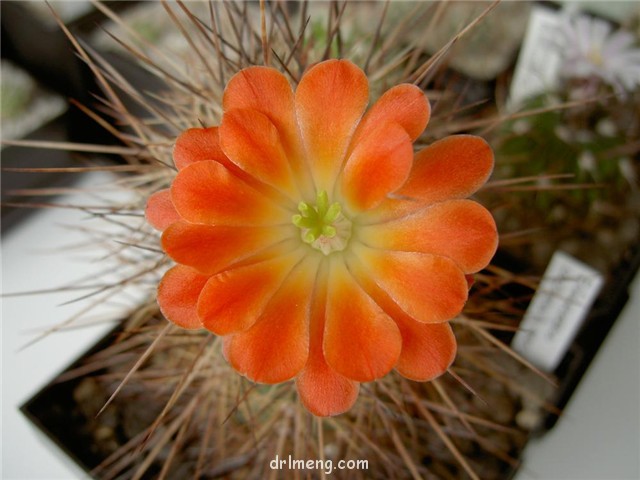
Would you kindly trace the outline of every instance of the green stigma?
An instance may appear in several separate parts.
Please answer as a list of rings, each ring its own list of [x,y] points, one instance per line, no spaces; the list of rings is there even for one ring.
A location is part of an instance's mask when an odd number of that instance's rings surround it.
[[[301,229],[301,237],[304,242],[317,249],[326,255],[336,251],[344,250],[351,235],[351,222],[344,217],[340,203],[335,202],[330,204],[325,190],[318,192],[315,206],[305,202],[299,202],[298,209],[300,213],[292,216],[292,221],[294,225]]]

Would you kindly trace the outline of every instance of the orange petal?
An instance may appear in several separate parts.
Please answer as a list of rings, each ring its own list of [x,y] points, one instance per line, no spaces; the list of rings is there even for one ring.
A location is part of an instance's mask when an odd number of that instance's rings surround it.
[[[180,215],[186,220],[193,223],[198,223],[223,225],[261,225],[284,222],[290,223],[290,215],[276,207],[274,203],[231,173],[222,165],[213,161],[204,161],[189,165],[179,172],[172,185],[171,190],[173,204]]]
[[[308,358],[309,342],[309,323],[310,307],[317,268],[317,261],[307,261],[297,267],[285,281],[266,307],[264,312],[253,326],[246,331],[233,335],[228,346],[227,353],[228,361],[238,372],[257,382],[270,384],[283,382],[296,376],[304,366]]]
[[[232,161],[245,171],[264,182],[291,195],[296,192],[291,173],[289,162],[276,127],[268,117],[256,110],[250,109],[234,109],[225,112],[220,128],[220,135],[222,147]]]
[[[405,313],[383,289],[375,283],[374,279],[363,270],[362,264],[351,257],[348,265],[365,291],[375,300],[378,305],[394,319],[402,336],[402,350],[396,368],[401,374],[410,379],[418,381],[426,381],[434,378],[443,373],[453,361],[456,353],[456,340],[448,323],[424,323],[418,322]]]
[[[308,362],[304,369],[296,379],[296,387],[302,403],[308,411],[317,416],[333,416],[341,414],[347,411],[354,405],[359,393],[359,384],[337,373],[329,367],[322,355],[316,355],[313,360]]]
[[[219,142],[218,127],[210,127],[208,128],[192,128],[185,131],[177,138],[173,152],[173,156],[176,167],[180,170],[193,163],[201,161],[212,160],[217,161],[223,164],[227,164],[230,162],[220,147]]]
[[[477,272],[486,266],[495,253],[499,241],[495,222],[489,211],[479,204],[470,200],[453,200],[436,204],[394,221],[366,226],[362,226],[359,230],[367,245],[377,248],[407,251],[417,251],[451,258],[466,273]]]
[[[180,221],[173,224],[166,229],[162,236],[162,247],[169,256],[178,263],[190,266],[203,274],[212,275],[240,260],[247,258],[277,242],[281,241],[283,237],[283,230],[273,227],[244,227],[201,225]]]
[[[296,111],[308,160],[315,175],[318,190],[331,191],[336,177],[343,163],[349,143],[368,101],[368,82],[364,72],[348,60],[329,60],[317,64],[305,73],[296,89],[295,98]]]
[[[161,311],[166,318],[175,324],[186,329],[198,329],[203,327],[197,314],[196,307],[199,295],[208,279],[209,278],[186,266],[181,265],[177,265],[167,271],[161,281],[158,287],[157,300]]]
[[[402,336],[402,350],[396,368],[399,373],[410,380],[419,381],[429,381],[443,374],[454,361],[457,349],[456,339],[449,323],[433,324],[425,324],[403,318],[396,321]]]
[[[401,347],[401,336],[395,323],[356,283],[340,259],[332,261],[330,276],[324,337],[324,353],[327,364],[338,373],[350,379],[361,382],[371,381],[386,375],[395,365],[399,356]]]
[[[456,340],[448,323],[421,323],[412,318],[403,311],[385,291],[381,289],[369,275],[363,272],[362,265],[351,257],[348,265],[362,287],[376,302],[386,312],[395,320],[402,337],[402,350],[396,368],[401,374],[410,379],[418,381],[426,381],[434,378],[443,373],[453,361],[456,353]]]
[[[413,143],[425,129],[430,117],[430,105],[423,91],[417,86],[410,84],[400,84],[386,91],[367,112],[355,133],[352,145],[353,148],[360,139],[369,135],[375,130],[378,125],[386,123],[398,123],[407,133]]]
[[[311,311],[309,357],[303,370],[296,379],[296,385],[301,402],[313,414],[319,416],[330,416],[340,414],[350,409],[356,401],[359,391],[359,384],[333,371],[325,361],[323,349],[327,292],[327,272],[324,268],[318,275]]]
[[[380,288],[387,293],[400,308],[415,320],[426,323],[435,323],[449,320],[459,314],[467,300],[468,292],[468,285],[464,274],[456,264],[449,258],[418,252],[403,252],[378,250],[360,246],[356,252],[363,267]]]
[[[145,211],[145,216],[149,224],[158,230],[163,231],[171,224],[181,219],[172,202],[169,188],[153,193],[148,199]]]
[[[469,289],[471,289],[475,282],[475,279],[473,274],[466,274],[465,276],[468,286]]]
[[[286,78],[275,69],[261,66],[245,68],[233,76],[227,85],[223,97],[223,107],[226,112],[235,109],[253,109],[267,116],[279,132],[281,141],[290,163],[292,169],[297,176],[304,181],[310,182],[308,168],[303,162],[302,146],[295,113],[294,100],[294,94]]]
[[[223,108],[227,110],[235,108],[248,108],[257,109],[265,113],[269,113],[273,118],[284,119],[293,114],[293,93],[289,83],[282,73],[273,68],[261,66],[253,66],[241,70],[230,79],[225,89],[223,97]]]
[[[226,335],[245,330],[252,326],[261,315],[269,302],[299,258],[299,255],[290,255],[271,260],[243,266],[222,272],[211,277],[203,289],[198,301],[198,314],[204,327],[218,335]]]
[[[413,169],[405,185],[399,190],[397,194],[419,199],[431,203],[449,199],[468,197],[476,191],[485,183],[492,171],[494,162],[492,149],[483,138],[470,135],[453,135],[438,141],[420,151],[416,154]]]
[[[253,66],[242,70],[233,76],[226,86],[223,97],[223,108],[225,112],[235,109],[253,109],[267,116],[276,127],[283,137],[286,146],[291,147],[300,142],[295,117],[293,92],[289,83],[283,74],[272,68],[257,66]]]
[[[385,123],[380,125],[357,143],[344,168],[341,182],[342,194],[346,199],[350,207],[356,210],[364,210],[372,208],[382,201],[386,195],[402,186],[408,177],[413,161],[413,148],[410,137],[400,125],[392,123]]]

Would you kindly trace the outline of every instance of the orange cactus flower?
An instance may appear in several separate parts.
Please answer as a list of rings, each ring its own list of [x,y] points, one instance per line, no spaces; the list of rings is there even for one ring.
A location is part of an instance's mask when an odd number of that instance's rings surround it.
[[[390,89],[365,113],[369,95],[367,75],[349,60],[327,60],[306,71],[294,92],[283,74],[268,67],[250,67],[234,75],[224,91],[222,123],[217,127],[190,129],[178,136],[173,157],[178,172],[170,188],[150,196],[145,214],[150,224],[162,232],[162,248],[177,265],[166,272],[157,290],[161,312],[176,325],[188,329],[204,328],[224,338],[224,355],[233,368],[255,382],[272,384],[295,379],[300,399],[308,410],[319,417],[346,412],[356,400],[360,383],[380,379],[393,369],[410,380],[427,381],[445,373],[456,355],[456,341],[448,321],[460,313],[468,297],[468,277],[486,266],[497,248],[497,230],[490,212],[467,197],[483,185],[493,169],[493,152],[483,139],[468,135],[449,136],[414,154],[413,143],[426,127],[431,111],[426,97],[418,87],[404,83]]]

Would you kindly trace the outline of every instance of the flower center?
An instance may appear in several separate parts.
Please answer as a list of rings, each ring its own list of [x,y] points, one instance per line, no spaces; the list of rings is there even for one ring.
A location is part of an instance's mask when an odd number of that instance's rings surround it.
[[[299,202],[298,209],[300,213],[292,216],[292,223],[300,228],[302,241],[326,255],[345,249],[351,236],[351,222],[342,213],[341,205],[337,202],[330,204],[325,190],[318,192],[315,206],[305,202]]]
[[[600,49],[596,47],[593,47],[589,52],[587,56],[587,57],[592,63],[594,65],[597,67],[602,67],[604,63],[604,59],[602,55],[602,53]]]

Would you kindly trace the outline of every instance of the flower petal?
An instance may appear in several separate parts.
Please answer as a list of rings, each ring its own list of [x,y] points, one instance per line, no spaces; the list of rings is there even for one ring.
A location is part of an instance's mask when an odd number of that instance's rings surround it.
[[[375,300],[378,305],[394,319],[402,337],[402,349],[397,363],[395,367],[397,371],[407,378],[418,381],[425,381],[435,378],[444,372],[454,360],[456,352],[456,341],[448,322],[440,323],[421,323],[407,315],[381,287],[376,284],[373,278],[363,272],[362,265],[358,262],[353,263],[353,258],[348,263],[362,288]]]
[[[425,324],[404,318],[396,320],[402,336],[402,350],[396,368],[399,373],[408,379],[422,382],[432,380],[445,372],[454,361],[457,349],[456,339],[449,323]]]
[[[334,416],[348,411],[356,402],[359,392],[359,384],[339,374],[330,368],[321,352],[313,356],[296,379],[296,387],[301,401],[307,410],[317,416]]]
[[[180,215],[176,211],[171,199],[170,189],[165,189],[154,193],[148,198],[145,212],[145,216],[149,224],[157,230],[162,231],[166,229],[171,224],[181,219]]]
[[[210,127],[208,128],[192,128],[185,131],[177,138],[173,152],[173,157],[176,167],[180,170],[193,163],[202,161],[213,160],[226,165],[229,161],[219,145],[218,127]]]
[[[372,208],[381,202],[385,196],[403,185],[408,177],[413,161],[413,147],[411,139],[403,127],[395,123],[384,123],[373,129],[358,142],[345,165],[341,182],[342,194],[346,199],[350,207],[356,210],[364,210]]]
[[[356,253],[364,269],[382,290],[386,292],[401,309],[417,321],[427,323],[436,323],[449,320],[459,314],[467,300],[468,286],[464,273],[450,258],[417,252],[405,252],[378,250],[360,246]]]
[[[290,85],[285,76],[273,68],[254,66],[242,70],[232,77],[225,89],[223,97],[223,107],[225,112],[234,109],[253,109],[268,117],[280,134],[280,140],[287,155],[293,172],[301,180],[303,185],[311,185],[310,173],[304,162],[303,150],[295,112],[294,95]]]
[[[470,200],[453,200],[436,204],[396,220],[378,224],[362,226],[359,232],[369,245],[376,248],[406,251],[415,251],[450,257],[466,273],[477,272],[486,266],[495,253],[499,241],[495,222],[489,211],[479,204]]]
[[[406,183],[397,193],[401,195],[431,203],[449,199],[468,197],[480,188],[485,182],[493,170],[493,153],[490,146],[482,138],[470,135],[453,135],[438,141],[418,152],[415,157],[414,166]]]
[[[475,282],[475,278],[473,274],[465,274],[465,278],[467,282],[468,288],[469,289],[471,289]]]
[[[332,260],[330,276],[324,336],[324,353],[327,364],[338,373],[352,380],[362,382],[371,381],[386,375],[395,365],[399,356],[401,347],[401,336],[395,323],[354,281],[341,259]]]
[[[225,111],[237,108],[251,108],[259,111],[267,115],[277,124],[294,125],[293,92],[285,76],[274,68],[257,66],[242,69],[232,77],[227,84],[222,99],[222,105]]]
[[[171,190],[173,204],[180,215],[189,222],[222,225],[262,225],[274,223],[289,222],[289,216],[266,197],[238,178],[222,165],[213,161],[204,161],[189,165],[179,172],[172,185]]]
[[[253,381],[271,384],[286,381],[297,375],[307,362],[309,345],[309,323],[310,307],[317,268],[317,261],[308,261],[299,265],[284,282],[282,286],[274,296],[257,322],[248,330],[232,336],[227,349],[227,358],[233,368]]]
[[[289,83],[283,74],[272,68],[259,66],[254,66],[242,70],[233,76],[226,86],[223,97],[223,108],[225,112],[234,109],[253,109],[267,116],[276,127],[289,147],[289,143],[299,143],[299,137],[295,117],[293,92]]]
[[[295,98],[295,106],[308,161],[315,175],[316,185],[319,190],[331,191],[336,177],[343,163],[351,138],[368,102],[368,81],[364,72],[350,61],[333,59],[319,63],[305,73],[296,89]]]
[[[220,136],[222,147],[231,160],[246,172],[266,183],[291,195],[296,193],[288,158],[281,142],[277,128],[268,117],[256,110],[250,109],[234,109],[225,112],[220,128]]]
[[[167,271],[161,281],[158,287],[157,300],[161,311],[166,318],[175,324],[186,329],[198,329],[203,327],[197,314],[196,309],[198,298],[209,277],[202,275],[193,269],[182,265],[177,265]]]
[[[386,123],[397,123],[406,131],[412,142],[416,140],[425,129],[430,117],[430,105],[423,91],[417,86],[410,84],[400,84],[386,91],[375,103],[364,116],[353,138],[352,147],[355,147],[361,138],[369,135],[378,125]]]
[[[350,409],[356,401],[359,391],[359,384],[333,371],[326,362],[323,351],[323,345],[325,322],[327,291],[327,269],[322,269],[318,274],[318,279],[314,296],[310,320],[310,336],[309,355],[306,365],[296,379],[296,385],[301,402],[313,414],[319,416],[330,416],[340,414]]]
[[[253,255],[282,240],[284,235],[282,229],[274,227],[267,227],[217,226],[196,224],[180,221],[173,224],[166,229],[162,236],[162,247],[169,256],[178,263],[186,265],[196,269],[203,274],[213,275],[232,264]]]
[[[204,287],[198,301],[198,314],[205,328],[218,335],[227,335],[245,330],[252,326],[263,313],[267,304],[271,299],[298,260],[300,255],[289,255],[270,260],[231,269],[212,276]]]

